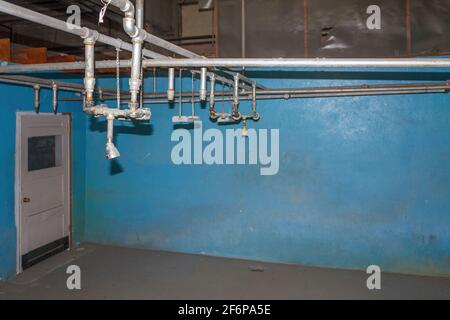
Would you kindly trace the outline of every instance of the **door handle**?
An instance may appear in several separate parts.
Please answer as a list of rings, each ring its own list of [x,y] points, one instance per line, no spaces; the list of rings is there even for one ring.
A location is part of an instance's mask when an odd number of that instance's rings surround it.
[[[27,197],[24,197],[23,200],[24,203],[28,203],[31,202],[31,199]]]

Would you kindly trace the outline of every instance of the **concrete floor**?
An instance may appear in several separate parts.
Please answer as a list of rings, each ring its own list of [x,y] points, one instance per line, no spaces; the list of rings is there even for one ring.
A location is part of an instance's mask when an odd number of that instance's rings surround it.
[[[450,278],[439,278],[386,274],[382,274],[382,291],[369,291],[366,287],[366,280],[368,276],[365,272],[327,269],[319,268],[219,258],[115,247],[93,244],[84,244],[74,250],[61,253],[27,270],[22,274],[6,282],[0,283],[0,299],[233,299],[416,299],[450,299]],[[73,264],[80,266],[82,274],[82,289],[78,291],[71,291],[66,288],[66,267]]]

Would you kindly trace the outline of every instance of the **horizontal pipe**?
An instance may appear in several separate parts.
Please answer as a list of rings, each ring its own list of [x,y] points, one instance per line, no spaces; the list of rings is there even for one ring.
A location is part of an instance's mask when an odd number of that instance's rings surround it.
[[[40,78],[17,75],[0,75],[0,83],[5,83],[17,85],[28,86],[33,87],[37,85],[42,88],[52,88],[54,83],[58,86],[58,90],[63,91],[83,93],[85,90],[84,86],[79,84],[63,82],[45,79]],[[111,89],[105,89],[98,87],[95,92],[101,92],[105,95],[116,95],[116,91]]]
[[[258,99],[279,99],[302,98],[359,96],[372,95],[391,95],[429,93],[448,93],[450,90],[450,82],[438,83],[403,84],[399,85],[392,84],[384,85],[370,85],[331,87],[294,88],[279,89],[261,90],[256,91]],[[217,104],[223,101],[233,101],[234,90],[221,92],[216,90],[215,95]],[[150,99],[145,100],[146,103],[153,103],[158,104],[163,103],[167,103],[167,99],[163,99],[166,94],[162,93],[152,94],[143,96]],[[249,91],[240,91],[240,100],[252,100],[254,94]],[[182,92],[181,97],[189,97],[193,94],[190,92]],[[192,99],[183,99],[182,102],[185,103],[191,102]],[[200,103],[199,95],[197,92],[195,101]]]
[[[435,68],[450,69],[450,59],[441,58],[437,59],[414,58],[412,59],[156,59],[143,61],[143,67],[164,67],[169,68],[178,67],[187,68],[218,67],[241,67],[264,68],[274,68],[278,67],[287,68],[413,68],[422,69]],[[54,63],[4,66],[0,66],[0,73],[11,73],[34,72],[52,71],[75,70],[84,69],[86,63],[82,62],[71,62],[67,63]],[[116,66],[116,61],[112,60],[96,61],[96,68],[112,68]],[[127,68],[131,67],[131,60],[120,60],[120,68]]]
[[[323,58],[319,59],[306,59],[302,58],[298,59],[266,59],[262,58],[258,59],[251,58],[245,59],[237,59],[215,58],[213,59],[179,59],[163,60],[159,59],[151,60],[146,60],[142,63],[144,67],[179,67],[196,68],[207,67],[212,68],[216,67],[243,68],[274,68],[278,67],[285,68],[446,68],[450,68],[450,59],[442,58],[421,58],[399,59],[330,59]]]
[[[367,92],[339,93],[315,94],[295,94],[284,96],[286,95],[262,95],[257,97],[258,100],[282,100],[280,99],[288,100],[292,99],[315,98],[322,98],[341,97],[364,96],[389,95],[417,94],[419,94],[448,93],[444,90],[412,90],[406,93],[403,91],[394,91],[377,92],[373,92],[367,91]],[[144,100],[144,104],[163,104],[167,103],[167,100]],[[230,97],[226,97],[228,98],[216,100],[216,103],[220,103],[221,101],[232,102],[234,98]],[[240,100],[245,101],[250,101],[254,98],[250,96],[240,97]],[[190,99],[183,99],[181,102],[187,104],[193,101]],[[197,97],[194,102],[198,103],[202,102]],[[179,99],[173,102],[176,103],[180,103]]]

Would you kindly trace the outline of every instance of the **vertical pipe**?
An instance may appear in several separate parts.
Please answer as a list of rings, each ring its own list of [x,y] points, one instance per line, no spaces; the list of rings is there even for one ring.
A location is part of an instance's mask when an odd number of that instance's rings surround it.
[[[207,90],[207,68],[201,68],[201,72],[200,77],[201,75],[200,82],[200,89],[199,91],[200,101],[204,102],[205,100],[206,102]]]
[[[210,111],[209,109],[210,116],[212,119],[216,119],[217,118],[217,114],[215,110],[215,90],[216,80],[215,75],[211,75],[210,81],[211,85],[210,94]]]
[[[92,106],[94,101],[93,100],[93,95],[95,87],[96,80],[95,79],[95,43],[98,37],[98,32],[88,32],[88,33],[84,40],[85,50],[85,74],[84,83],[86,95],[86,102],[88,106]]]
[[[175,85],[175,68],[169,68],[168,71],[168,88],[167,92],[168,100],[172,102],[174,100],[175,96],[175,89],[174,91]]]
[[[144,30],[145,9],[144,4],[145,6],[145,1],[143,0],[136,0],[136,22],[137,28]],[[140,93],[140,106],[142,109],[143,105],[144,83],[145,79],[144,76],[144,72],[142,68],[141,69],[141,74],[140,76],[142,81]]]
[[[35,85],[34,88],[34,108],[36,113],[38,114],[40,109],[40,87],[39,85]]]
[[[132,38],[133,46],[133,53],[132,60],[131,77],[129,82],[130,88],[131,100],[129,104],[130,109],[134,111],[138,108],[138,95],[142,82],[140,78],[141,69],[142,53],[142,48],[143,42],[140,37]]]
[[[108,115],[107,118],[107,143],[113,143],[113,136],[114,120],[114,116],[110,115]]]
[[[95,68],[94,51],[95,51],[93,43],[85,39],[85,58],[86,62],[84,83],[86,88],[87,104],[91,104],[93,100],[93,96],[95,85]]]
[[[52,86],[53,100],[53,113],[55,114],[57,113],[58,103],[58,87],[56,83],[55,82]]]
[[[106,158],[109,160],[116,159],[114,158],[120,157],[120,153],[114,144],[113,141],[114,119],[115,120],[114,116],[112,114],[108,114],[107,117],[107,133],[106,154]]]
[[[234,120],[238,120],[240,119],[239,108],[239,74],[235,74],[234,77],[234,88],[233,101],[233,105],[232,116]]]
[[[132,44],[133,48],[132,55],[132,63],[130,81],[130,89],[131,99],[128,107],[133,111],[138,110],[138,96],[142,84],[141,73],[142,53],[144,38],[145,40],[146,33],[143,29],[144,13],[144,1],[136,1],[136,20],[134,20],[134,12],[124,18],[124,26],[126,31],[132,38]],[[133,11],[133,9],[129,10]]]
[[[241,0],[242,7],[241,8],[241,42],[242,58],[245,58],[246,56],[246,26],[245,7],[245,0]]]
[[[144,0],[136,0],[136,24],[139,29],[143,29],[144,27],[144,12],[145,14],[144,7]]]

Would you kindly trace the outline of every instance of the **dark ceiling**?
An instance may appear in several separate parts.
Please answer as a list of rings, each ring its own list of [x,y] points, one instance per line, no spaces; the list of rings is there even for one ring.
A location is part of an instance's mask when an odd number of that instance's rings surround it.
[[[98,30],[102,33],[117,38],[129,40],[128,36],[124,34],[122,26],[122,14],[119,9],[109,5],[103,24],[98,25],[99,13],[103,5],[100,0],[85,0],[81,1],[59,0],[14,0],[9,2],[50,16],[62,20],[67,20],[69,16],[66,12],[69,5],[78,5],[81,10],[81,25]],[[78,55],[83,52],[82,43],[78,37],[8,15],[0,13],[0,38],[10,38],[13,43],[33,47],[47,47],[49,51]],[[145,0],[146,8],[145,13],[146,29],[154,34],[164,38],[179,37],[180,10],[178,0]],[[96,50],[107,55],[114,53],[114,49],[99,45]]]

